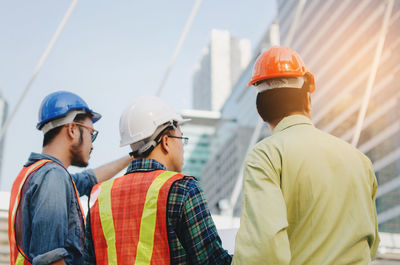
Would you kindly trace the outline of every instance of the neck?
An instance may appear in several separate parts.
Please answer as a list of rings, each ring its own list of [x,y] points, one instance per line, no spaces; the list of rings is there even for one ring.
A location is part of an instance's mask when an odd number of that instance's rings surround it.
[[[277,125],[278,125],[281,120],[289,116],[296,115],[302,115],[307,117],[311,119],[312,119],[311,117],[311,113],[309,112],[303,112],[297,111],[299,112],[295,111],[297,112],[292,112],[285,116],[286,117],[281,118],[268,122],[267,122],[271,129],[272,130],[274,130]]]
[[[62,146],[58,145],[55,143],[51,143],[42,148],[42,154],[50,155],[56,158],[62,163],[65,168],[67,168],[70,166],[71,162],[71,160],[68,153],[66,152],[67,148],[63,148]]]
[[[151,159],[155,160],[165,166],[167,169],[168,171],[171,167],[170,164],[168,160],[165,156],[159,155],[153,151],[148,157],[145,158],[150,159]]]

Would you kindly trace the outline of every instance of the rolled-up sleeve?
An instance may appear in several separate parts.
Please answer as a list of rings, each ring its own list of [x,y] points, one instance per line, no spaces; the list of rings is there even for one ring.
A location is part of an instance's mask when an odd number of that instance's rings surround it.
[[[240,228],[237,234],[234,255],[233,264],[244,264],[248,265],[257,264],[289,264],[291,257],[289,241],[287,231],[288,226],[285,202],[280,187],[280,168],[276,167],[273,158],[267,156],[265,152],[255,149],[250,153],[246,163],[244,174],[243,208],[242,212]]]
[[[69,256],[68,252],[65,248],[68,232],[68,215],[70,208],[69,202],[72,195],[68,187],[70,184],[69,176],[65,174],[61,168],[54,167],[45,172],[41,178],[35,178],[36,183],[31,186],[31,205],[30,210],[32,218],[31,231],[31,235],[32,241],[29,248],[29,254],[32,259],[34,265],[49,264]]]
[[[44,254],[36,256],[33,260],[32,265],[47,265],[55,262],[59,260],[68,256],[68,252],[63,248],[59,248],[52,250]]]
[[[80,196],[85,196],[83,195],[89,196],[90,193],[94,185],[98,183],[96,176],[93,169],[88,169],[79,173],[71,174],[71,176],[73,179],[75,183],[77,189]]]

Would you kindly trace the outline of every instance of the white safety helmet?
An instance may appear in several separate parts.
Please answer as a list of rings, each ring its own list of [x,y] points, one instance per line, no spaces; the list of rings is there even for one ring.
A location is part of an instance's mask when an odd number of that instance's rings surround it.
[[[159,97],[150,96],[146,96],[133,100],[123,112],[120,119],[120,147],[130,145],[133,152],[141,155],[149,152],[158,144],[156,139],[162,131],[169,127],[182,124],[190,120],[188,119],[183,119],[181,115],[175,112],[170,105]]]

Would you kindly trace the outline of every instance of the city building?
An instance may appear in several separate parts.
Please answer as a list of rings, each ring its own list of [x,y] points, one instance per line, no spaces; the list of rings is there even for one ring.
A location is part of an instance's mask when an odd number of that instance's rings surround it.
[[[245,39],[235,38],[230,35],[229,31],[213,29],[208,46],[204,48],[200,61],[195,67],[193,77],[193,108],[201,110],[219,111],[226,99],[230,94],[232,88],[240,74],[247,66],[251,57],[251,45],[249,40]]]
[[[1,91],[0,94],[0,130],[4,124],[7,117],[7,113],[8,107],[6,100],[2,97]],[[1,188],[2,176],[2,168],[3,158],[4,152],[3,154],[4,146],[4,136],[3,139],[0,139],[0,186]]]
[[[211,151],[210,146],[210,138],[215,132],[216,125],[220,119],[220,113],[216,112],[200,110],[185,110],[180,113],[186,119],[192,119],[189,123],[182,125],[182,131],[184,136],[189,138],[188,144],[184,148],[184,166],[182,172],[185,174],[193,176],[202,182],[202,169],[209,157]]]
[[[255,51],[251,61],[241,74],[232,88],[231,93],[221,109],[221,121],[217,125],[216,131],[211,140],[212,151],[209,159],[203,169],[203,180],[202,184],[212,213],[219,214],[226,212],[223,205],[229,203],[235,186],[242,171],[243,162],[249,148],[250,141],[253,136],[256,124],[260,122],[255,105],[257,92],[254,88],[249,88],[247,84],[250,79],[254,62],[257,57],[264,49],[268,48],[273,44],[277,44],[277,24],[273,23],[268,31],[264,35]],[[260,134],[255,136],[256,141],[262,139],[271,134],[269,128],[264,124]],[[234,216],[240,216],[241,210],[241,198],[239,197],[234,207],[233,212]]]
[[[379,1],[368,0],[352,1],[305,1],[304,8],[297,8],[300,1],[278,1],[279,9],[278,23],[280,27],[281,41],[285,42],[294,23],[298,29],[293,32],[290,46],[299,52],[316,77],[317,89],[312,98],[313,108],[313,121],[317,127],[355,145],[372,160],[379,184],[379,190],[377,196],[377,205],[379,228],[380,232],[400,232],[400,152],[400,92],[399,88],[400,78],[400,34],[400,2],[391,0]]]
[[[400,2],[391,0],[380,1],[366,0],[355,1],[283,0],[278,0],[278,14],[276,22],[279,26],[280,44],[288,46],[298,51],[316,77],[317,87],[316,92],[312,95],[313,121],[317,127],[355,145],[371,159],[379,182],[379,188],[377,196],[377,204],[379,228],[381,232],[400,233],[400,91],[398,87],[400,83],[400,33]],[[232,90],[221,110],[222,119],[227,115],[236,119],[236,123],[228,122],[219,124],[213,141],[218,147],[211,155],[210,160],[206,163],[205,170],[231,163],[229,161],[216,159],[224,153],[227,144],[242,126],[255,127],[258,119],[255,108],[255,91],[246,87],[251,75],[252,66],[257,55],[272,44],[269,30],[256,50],[249,67],[245,70]],[[218,184],[223,188],[230,180],[232,174],[220,172],[208,181],[214,190],[218,190]],[[205,187],[205,193],[208,198],[219,194],[208,193]],[[230,196],[221,194],[219,200]]]

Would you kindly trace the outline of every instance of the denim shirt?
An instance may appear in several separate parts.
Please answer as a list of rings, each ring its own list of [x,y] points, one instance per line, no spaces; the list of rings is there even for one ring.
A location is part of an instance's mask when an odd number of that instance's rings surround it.
[[[98,182],[93,170],[89,169],[77,174],[69,174],[66,169],[59,160],[54,157],[47,155],[35,153],[31,153],[27,163],[23,166],[28,166],[42,159],[48,159],[54,161],[46,164],[30,175],[23,186],[21,199],[16,218],[16,238],[23,251],[27,254],[33,265],[49,264],[63,258],[67,264],[83,264],[84,238],[84,223],[82,214],[76,196],[72,181],[74,181],[80,196],[89,195],[92,188]]]

